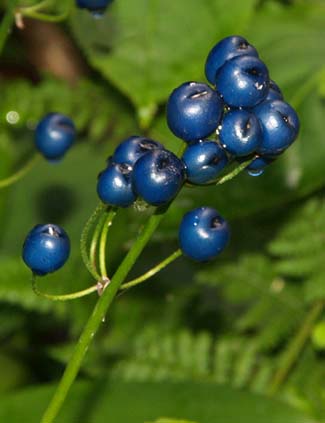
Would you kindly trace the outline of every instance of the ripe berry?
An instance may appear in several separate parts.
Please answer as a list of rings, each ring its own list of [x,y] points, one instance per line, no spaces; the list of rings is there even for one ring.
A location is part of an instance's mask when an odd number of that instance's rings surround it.
[[[131,165],[129,166],[134,166],[135,162],[142,156],[148,152],[153,150],[160,149],[164,149],[163,145],[153,140],[144,137],[138,136],[131,136],[122,142],[116,149],[111,159],[112,163],[123,163]]]
[[[203,83],[192,82],[188,82],[183,84],[174,90],[169,98],[167,105],[167,122],[170,129],[176,136],[188,142],[203,139],[215,131],[219,124],[223,110],[223,103],[218,93],[210,88],[209,86]]]
[[[228,161],[227,155],[220,145],[215,142],[206,140],[207,141],[200,141],[190,144],[185,151],[182,158],[185,166],[185,170],[188,181],[195,184],[203,184],[214,180],[216,177],[223,169],[227,165]]]
[[[269,90],[267,95],[264,101],[283,100],[283,96],[281,91],[277,84],[272,80],[270,80],[269,83]]]
[[[100,14],[104,12],[107,7],[114,0],[76,0],[76,3],[79,8],[84,8],[92,12],[98,13]]]
[[[224,100],[229,106],[236,107],[253,107],[265,99],[269,88],[269,76],[267,68],[263,62],[254,56],[241,55],[243,56],[238,56],[226,62],[220,69],[217,74],[216,80],[217,88]]]
[[[165,150],[154,150],[146,154],[139,159],[134,166],[132,179],[135,192],[147,202],[152,205],[159,206],[168,202],[174,198],[184,182],[184,169],[182,161],[175,156],[172,152]]]
[[[45,158],[49,160],[56,160],[61,159],[74,142],[76,135],[76,130],[73,122],[70,118],[58,113],[50,113],[43,118],[37,125],[35,133],[35,139],[36,147]]]
[[[223,39],[214,46],[210,52],[207,59],[205,67],[205,73],[208,80],[211,84],[216,85],[216,75],[219,69],[223,66],[225,62],[237,56],[248,55],[258,57],[258,54],[255,48],[251,45],[250,45],[246,39],[240,36],[230,36]]]
[[[257,150],[257,152],[263,155],[277,155],[284,151],[297,137],[299,130],[299,119],[294,109],[286,102],[278,100],[264,102],[255,108],[254,107],[254,112],[260,121],[262,129],[263,137],[261,145]]]
[[[208,207],[200,207],[185,214],[182,220],[179,230],[179,236],[180,248],[185,255],[197,261],[208,261],[214,259],[217,255],[221,253],[228,243],[230,236],[230,230],[227,223],[219,214],[215,209]]]
[[[37,225],[28,234],[23,245],[23,259],[27,266],[32,270],[34,274],[41,276],[55,271],[62,267],[68,259],[70,252],[70,243],[68,235],[59,225],[50,224],[44,225]]]
[[[222,126],[219,133],[219,137],[222,145],[229,153],[235,156],[245,156],[250,154],[258,148],[262,141],[262,130],[259,121],[255,115],[245,110],[232,110],[225,115],[222,121]]]
[[[121,207],[128,207],[136,200],[136,196],[132,188],[131,178],[132,174],[132,167],[127,164],[112,163],[103,171],[98,175],[97,190],[99,198],[106,204]]]

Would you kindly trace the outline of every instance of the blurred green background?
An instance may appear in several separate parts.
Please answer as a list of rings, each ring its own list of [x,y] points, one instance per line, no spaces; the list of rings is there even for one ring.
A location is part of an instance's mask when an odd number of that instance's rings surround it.
[[[184,189],[131,274],[139,274],[177,248],[177,228],[184,212],[201,205],[211,205],[230,221],[233,239],[227,251],[212,264],[198,265],[182,258],[146,284],[118,297],[88,353],[77,383],[58,422],[174,423],[183,419],[197,423],[270,423],[325,422],[325,316],[322,309],[325,298],[325,232],[324,173],[325,151],[325,2],[321,0],[115,0],[102,19],[94,19],[89,13],[73,8],[67,20],[59,25],[24,19],[24,29],[13,28],[0,58],[0,177],[4,178],[20,167],[33,152],[33,129],[43,115],[51,111],[66,113],[76,121],[79,135],[77,143],[60,164],[52,164],[42,161],[22,181],[0,192],[0,422],[37,422],[71,354],[74,345],[95,302],[95,296],[60,305],[37,297],[31,291],[30,274],[20,257],[22,243],[28,230],[37,223],[55,222],[61,225],[71,234],[73,254],[67,265],[56,273],[41,280],[40,287],[48,293],[66,293],[87,287],[92,281],[82,265],[79,250],[79,238],[84,223],[96,205],[96,176],[119,141],[132,134],[147,134],[176,152],[181,144],[168,130],[165,119],[165,103],[172,89],[187,80],[204,81],[204,61],[211,47],[222,37],[233,34],[243,35],[255,46],[288,100],[297,108],[302,126],[298,141],[260,177],[253,178],[244,173],[221,187]],[[112,273],[149,214],[127,210],[117,218],[109,239],[109,266]],[[287,369],[289,374],[273,389],[277,376]],[[63,11],[68,0],[58,2],[52,13]],[[3,15],[11,2],[1,1]],[[20,0],[19,6],[38,3]]]

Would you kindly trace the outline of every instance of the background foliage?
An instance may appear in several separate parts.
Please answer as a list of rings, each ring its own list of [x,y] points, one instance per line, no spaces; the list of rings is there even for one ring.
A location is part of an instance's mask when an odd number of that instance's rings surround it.
[[[213,263],[203,266],[181,259],[145,285],[119,297],[88,355],[78,382],[61,417],[61,422],[99,422],[166,423],[257,422],[270,423],[325,422],[325,316],[321,315],[308,328],[306,345],[302,345],[285,378],[276,391],[272,392],[275,376],[285,367],[292,340],[305,327],[311,309],[325,301],[324,115],[325,111],[325,3],[321,0],[254,0],[229,2],[225,0],[116,0],[103,18],[97,21],[88,13],[74,8],[65,24],[38,27],[36,22],[28,21],[25,31],[14,30],[3,52],[0,64],[1,101],[0,106],[0,178],[10,174],[33,152],[33,130],[39,118],[50,110],[66,113],[75,120],[79,133],[78,143],[62,162],[55,164],[41,163],[17,185],[0,193],[0,320],[0,421],[19,422],[23,409],[28,422],[37,421],[50,395],[51,386],[60,376],[75,341],[96,299],[88,298],[68,304],[56,304],[35,297],[31,290],[29,272],[20,259],[21,245],[27,231],[36,223],[52,221],[63,225],[71,235],[73,248],[71,260],[63,270],[42,280],[42,290],[63,293],[86,287],[90,281],[79,256],[78,243],[82,226],[97,203],[95,188],[96,176],[117,143],[130,134],[145,133],[177,152],[179,144],[166,127],[164,106],[172,88],[187,80],[204,80],[204,60],[212,45],[224,36],[235,33],[244,35],[258,48],[272,75],[299,113],[302,125],[299,141],[261,177],[253,178],[245,174],[222,186],[203,189],[184,189],[135,269],[136,275],[172,251],[177,245],[177,228],[183,212],[202,204],[214,205],[232,224],[232,242],[227,251]],[[121,214],[111,234],[109,250],[111,270],[115,268],[146,216],[131,210]],[[45,51],[34,34],[47,30],[61,53],[50,48],[50,40]],[[65,59],[72,65],[73,74],[57,73],[57,65],[64,70]]]

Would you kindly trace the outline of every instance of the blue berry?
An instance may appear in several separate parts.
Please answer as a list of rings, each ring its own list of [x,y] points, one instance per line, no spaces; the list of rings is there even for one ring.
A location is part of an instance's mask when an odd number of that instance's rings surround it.
[[[49,160],[58,160],[62,158],[74,142],[76,135],[76,130],[73,122],[70,118],[58,113],[50,113],[43,118],[37,125],[35,133],[35,139],[36,147],[45,158]]]
[[[217,88],[224,100],[229,106],[236,107],[253,107],[264,100],[268,92],[269,86],[269,78],[268,69],[262,61],[253,56],[241,55],[243,56],[238,56],[226,62],[220,69],[217,74],[216,81]]]
[[[235,57],[243,55],[248,55],[258,57],[258,54],[255,48],[251,45],[250,45],[246,39],[240,36],[230,36],[223,39],[214,46],[210,52],[207,59],[205,67],[205,72],[207,79],[211,84],[216,85],[216,75],[219,69],[223,66],[225,62]]]
[[[153,150],[140,158],[136,163],[133,170],[133,184],[135,192],[148,203],[152,205],[159,206],[169,202],[175,197],[182,185],[184,180],[184,167],[182,161],[175,156],[172,152],[165,150]]]
[[[286,102],[278,100],[264,102],[255,108],[254,107],[254,112],[260,121],[262,129],[263,137],[261,145],[257,150],[257,153],[264,155],[277,155],[284,151],[296,138],[298,134],[300,125],[298,116],[293,108]]]
[[[211,181],[215,179],[217,175],[221,172],[228,163],[227,155],[220,145],[212,141],[207,140],[205,141],[200,141],[190,144],[185,151],[182,159],[184,163],[187,180],[192,183],[197,184],[203,184]]]
[[[48,273],[52,273],[62,267],[68,259],[70,252],[70,243],[68,235],[60,226],[52,224],[48,224],[44,225],[37,225],[30,231],[25,240],[23,247],[23,259],[27,266],[37,275],[42,276]]]
[[[262,131],[258,118],[252,113],[245,110],[232,110],[225,115],[222,122],[222,126],[219,133],[219,137],[223,148],[234,156],[245,156],[251,154],[258,148],[262,141]]]
[[[229,241],[230,235],[230,230],[227,223],[219,214],[215,209],[208,207],[200,207],[185,214],[182,220],[179,230],[179,241],[182,252],[187,256],[196,261],[208,261],[213,259],[223,251]]]
[[[223,103],[218,93],[205,84],[196,82],[186,82],[174,90],[170,96],[167,105],[167,122],[170,129],[176,136],[188,142],[203,139],[215,131],[219,124],[223,110]]]
[[[272,80],[270,80],[269,83],[269,90],[267,95],[264,101],[283,100],[283,96],[281,91],[277,84]]]
[[[97,189],[98,197],[106,204],[121,207],[128,207],[136,200],[136,196],[132,188],[132,167],[127,164],[112,163],[103,171],[98,175]]]
[[[138,136],[131,136],[118,145],[111,159],[112,163],[123,163],[131,165],[129,166],[134,166],[135,162],[142,156],[148,152],[153,150],[160,149],[164,149],[163,145],[158,142],[144,137]]]
[[[84,8],[92,12],[98,13],[100,14],[104,12],[107,7],[114,0],[76,0],[76,3],[79,8]]]
[[[276,160],[276,156],[272,157],[262,156],[257,155],[249,165],[245,169],[249,175],[254,177],[261,176],[264,172],[266,167]]]

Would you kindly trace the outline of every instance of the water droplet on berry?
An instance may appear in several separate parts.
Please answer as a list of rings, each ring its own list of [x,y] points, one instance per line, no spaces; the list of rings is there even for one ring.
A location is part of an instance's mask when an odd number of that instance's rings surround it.
[[[92,11],[91,14],[92,15],[94,19],[102,19],[104,15],[104,11],[102,10],[95,10],[97,11]]]
[[[264,173],[264,169],[261,169],[257,170],[248,170],[247,173],[251,176],[255,177],[260,176]]]

